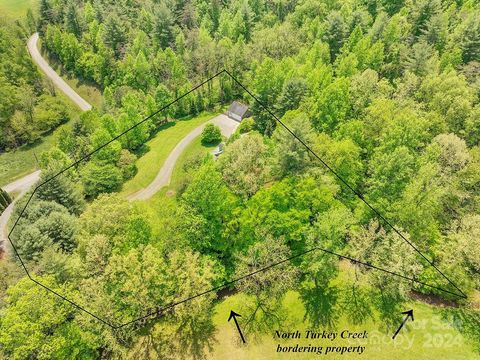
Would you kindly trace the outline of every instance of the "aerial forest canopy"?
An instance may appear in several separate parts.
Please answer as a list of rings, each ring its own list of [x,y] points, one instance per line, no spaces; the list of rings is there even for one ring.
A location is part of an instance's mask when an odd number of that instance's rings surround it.
[[[35,66],[32,62],[26,49],[22,34],[28,31],[24,28],[15,28],[6,20],[0,17],[0,141],[0,151],[11,150],[25,144],[31,144],[40,139],[43,134],[47,133],[61,124],[69,121],[69,115],[64,101],[56,97],[56,90],[50,82],[43,80]]]
[[[62,129],[57,145],[39,157],[44,184],[35,193],[11,237],[33,277],[102,318],[119,325],[144,316],[146,311],[192,296],[317,246],[407,276],[420,282],[407,281],[315,251],[227,287],[245,296],[242,312],[247,334],[263,333],[283,324],[284,294],[294,290],[305,309],[305,320],[314,328],[335,327],[341,317],[356,325],[375,320],[384,331],[396,327],[405,304],[415,296],[459,306],[444,316],[479,325],[480,261],[480,5],[477,1],[431,0],[408,1],[356,0],[112,1],[41,0],[38,8],[19,29],[0,28],[0,150],[10,150],[32,142],[69,119],[65,107],[32,64],[24,47],[25,28],[36,28],[45,51],[71,75],[97,85],[103,92],[103,105],[81,114],[70,127]],[[0,263],[5,279],[0,281],[0,357],[23,359],[112,358],[150,358],[203,357],[215,336],[212,314],[222,295],[214,291],[116,331],[30,282],[14,257]],[[137,162],[149,149],[145,142],[159,135],[175,121],[207,111],[220,112],[235,99],[249,105],[253,116],[243,121],[217,160],[207,157],[190,158],[183,166],[184,177],[171,196],[144,203],[130,202],[120,193],[123,184],[137,174]],[[220,75],[55,178],[48,179],[225,68],[255,95],[257,102],[228,75]],[[480,352],[479,327],[472,325],[460,329]],[[460,292],[404,240],[409,241],[466,294],[467,298],[455,296]],[[400,231],[404,239],[364,203],[364,199]],[[27,202],[28,195],[17,202],[14,218],[19,216]],[[219,130],[209,125],[210,138],[219,139]],[[292,133],[279,124],[267,109],[274,113]],[[334,175],[314,154],[336,171]]]

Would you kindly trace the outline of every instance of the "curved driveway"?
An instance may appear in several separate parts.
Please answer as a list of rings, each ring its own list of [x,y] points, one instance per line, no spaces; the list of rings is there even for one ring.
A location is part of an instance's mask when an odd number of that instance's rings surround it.
[[[225,115],[221,114],[194,129],[179,142],[168,156],[158,173],[156,177],[147,187],[132,194],[127,197],[130,201],[137,200],[146,200],[151,197],[163,187],[169,185],[173,170],[177,160],[186,148],[194,139],[200,135],[207,123],[212,123],[218,126],[221,130],[223,136],[230,137],[235,131],[239,124],[237,121],[231,119]],[[24,195],[40,178],[40,169],[3,187],[4,190],[10,193],[17,193],[16,200]],[[14,200],[0,216],[0,247],[2,247],[2,243],[7,241],[8,231],[7,225],[12,213],[14,205]]]
[[[169,185],[175,164],[179,157],[190,143],[201,134],[206,124],[212,123],[220,127],[223,136],[227,137],[227,138],[233,134],[239,124],[238,122],[230,118],[225,115],[221,114],[194,129],[181,140],[175,147],[169,155],[162,166],[155,179],[146,187],[128,196],[128,200],[146,200],[151,197],[163,187]]]
[[[156,177],[147,187],[136,192],[128,196],[128,200],[145,200],[150,198],[163,187],[169,185],[173,170],[177,160],[186,148],[195,138],[199,136],[207,123],[212,123],[220,127],[222,134],[226,137],[231,136],[239,125],[238,122],[222,114],[214,118],[194,129],[177,144],[163,164]],[[49,65],[39,52],[37,46],[39,36],[36,32],[28,40],[27,46],[33,60],[52,81],[63,92],[84,111],[90,110],[93,107],[77,94]],[[8,193],[17,192],[16,200],[25,194],[40,178],[40,171],[38,170],[3,187]],[[8,230],[7,225],[13,210],[14,202],[0,215],[0,248],[7,240]]]

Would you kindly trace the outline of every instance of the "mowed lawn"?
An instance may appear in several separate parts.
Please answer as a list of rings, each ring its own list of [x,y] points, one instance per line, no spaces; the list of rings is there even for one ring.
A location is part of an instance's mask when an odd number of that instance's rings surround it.
[[[40,1],[36,0],[0,0],[0,14],[5,15],[13,19],[21,18],[26,16],[27,11],[30,7],[34,11],[37,7]]]
[[[185,171],[184,166],[192,157],[201,156],[205,156],[211,152],[217,146],[211,145],[203,145],[201,142],[201,136],[197,136],[187,147],[178,159],[173,170],[170,185],[164,187],[153,196],[146,201],[136,201],[135,203],[142,213],[147,217],[152,228],[153,238],[160,238],[165,235],[166,229],[171,229],[170,219],[170,215],[175,212],[176,207],[178,206],[177,201],[176,192],[181,184],[189,176]]]
[[[275,327],[271,328],[269,333],[257,336],[247,336],[247,345],[239,344],[239,336],[234,324],[227,322],[231,309],[242,315],[242,311],[251,300],[247,295],[240,293],[227,297],[216,305],[213,318],[216,330],[215,345],[206,358],[218,360],[228,358],[239,360],[256,359],[273,359],[286,360],[291,358],[302,360],[321,358],[335,359],[404,360],[416,359],[429,360],[445,359],[452,360],[480,360],[480,354],[474,350],[474,345],[449,322],[442,319],[444,309],[413,300],[406,304],[404,310],[414,309],[414,321],[409,321],[393,341],[392,336],[397,327],[386,329],[376,310],[372,310],[376,320],[369,320],[363,324],[357,325],[353,324],[343,315],[333,324],[334,328],[323,327],[313,328],[305,317],[305,308],[299,293],[292,288],[285,294],[280,313],[286,317],[281,328]],[[322,346],[324,353],[326,346],[366,346],[361,356],[357,353],[344,353],[343,355],[335,353],[324,354],[306,353],[277,353],[278,344],[282,347],[295,346]],[[320,332],[324,330],[340,333],[345,330],[360,333],[366,330],[369,336],[365,339],[342,339],[337,337],[334,341],[326,339],[304,339],[305,330]],[[347,279],[355,276],[354,265],[342,260],[338,276],[332,280],[332,285],[351,282]],[[274,339],[275,330],[286,332],[301,331],[302,339]],[[241,327],[247,313],[244,317],[238,319]],[[404,315],[399,314],[398,327]],[[467,329],[473,324],[463,324]],[[391,281],[399,281],[395,277]]]
[[[147,217],[152,228],[153,238],[158,238],[165,235],[166,229],[171,229],[170,219],[170,215],[175,212],[176,207],[178,206],[175,194],[181,182],[185,180],[186,174],[184,168],[185,163],[193,156],[205,155],[212,151],[215,146],[204,146],[201,142],[201,135],[193,140],[178,159],[176,163],[172,174],[171,181],[169,186],[164,187],[153,196],[146,201],[136,201],[135,204],[142,214]]]
[[[288,332],[298,330],[303,333],[308,329],[322,332],[323,328],[317,329],[310,328],[304,318],[305,309],[298,293],[292,290],[286,294],[283,304],[284,309],[283,313],[287,316],[287,324],[283,329],[273,328],[270,334],[250,337],[246,335],[247,345],[239,344],[239,336],[234,324],[227,321],[231,310],[241,313],[242,306],[249,300],[245,294],[236,294],[225,299],[215,307],[214,322],[217,330],[213,349],[206,358],[218,360],[227,358],[239,360],[256,359],[316,359],[326,358],[331,359],[408,360],[412,359],[433,360],[443,359],[454,360],[469,360],[480,359],[480,355],[473,350],[473,346],[452,325],[441,320],[440,310],[419,302],[413,302],[407,305],[414,310],[415,321],[404,327],[393,342],[392,337],[392,330],[388,332],[381,330],[381,322],[370,321],[362,325],[352,325],[345,319],[340,319],[334,331],[340,332],[344,330],[362,332],[366,330],[369,334],[367,340],[348,340],[338,339],[332,340],[304,339],[277,340],[273,337],[275,330],[282,330]],[[297,343],[302,346],[365,346],[366,348],[362,355],[356,353],[319,355],[312,353],[277,353],[277,346],[295,346]],[[239,318],[240,327],[245,319]]]
[[[0,187],[26,175],[38,169],[38,165],[35,156],[39,158],[42,153],[52,148],[57,143],[58,133],[59,129],[70,125],[66,124],[56,129],[52,134],[43,137],[34,144],[23,146],[13,151],[6,152],[0,154]]]
[[[193,140],[178,159],[173,171],[170,184],[165,191],[177,191],[178,188],[188,175],[186,174],[185,167],[186,163],[196,157],[202,157],[206,156],[212,152],[218,145],[206,145],[202,144],[201,140],[201,136],[199,136]]]
[[[168,156],[177,144],[184,137],[195,128],[218,114],[211,112],[205,112],[195,117],[178,120],[166,126],[165,129],[161,130],[150,140],[146,144],[148,151],[136,161],[138,171],[134,178],[125,183],[122,189],[122,194],[127,195],[131,194],[149,185],[155,178],[158,172]]]

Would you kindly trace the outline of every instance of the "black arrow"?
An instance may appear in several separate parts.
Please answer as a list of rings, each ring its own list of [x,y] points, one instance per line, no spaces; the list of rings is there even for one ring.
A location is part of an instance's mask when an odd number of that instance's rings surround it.
[[[400,326],[395,333],[392,338],[392,339],[396,339],[395,338],[408,319],[410,316],[411,318],[411,320],[414,321],[413,310],[412,308],[411,310],[403,312],[401,313],[407,315],[404,319]]]
[[[228,319],[229,322],[232,318],[233,318],[243,343],[247,343],[246,342],[236,318],[237,316],[240,317],[242,316],[236,313],[232,310],[231,309],[230,315]]]

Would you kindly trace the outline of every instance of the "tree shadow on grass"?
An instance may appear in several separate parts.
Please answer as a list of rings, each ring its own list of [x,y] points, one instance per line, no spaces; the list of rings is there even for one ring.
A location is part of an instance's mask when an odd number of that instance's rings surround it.
[[[178,329],[177,334],[179,345],[179,355],[185,358],[202,359],[206,358],[206,351],[212,351],[214,347],[213,345],[217,342],[214,337],[215,327],[211,318],[212,317],[205,317],[199,316],[199,317],[183,323]]]
[[[161,131],[165,130],[174,126],[175,126],[178,120],[174,120],[170,121],[165,121],[160,125],[158,126],[152,131],[150,139],[152,138]]]
[[[151,148],[145,143],[133,151],[137,158],[140,158],[150,151]]]
[[[446,308],[444,309],[440,309],[439,312],[442,320],[449,324],[457,330],[473,345],[474,349],[477,353],[480,353],[480,311],[471,309],[457,308]]]

